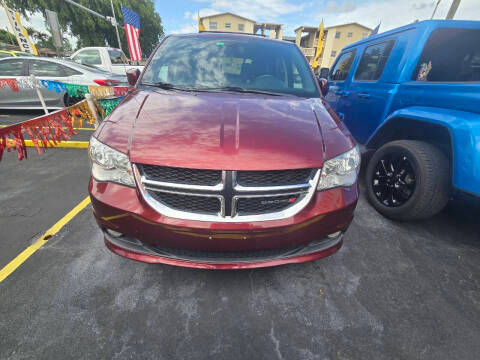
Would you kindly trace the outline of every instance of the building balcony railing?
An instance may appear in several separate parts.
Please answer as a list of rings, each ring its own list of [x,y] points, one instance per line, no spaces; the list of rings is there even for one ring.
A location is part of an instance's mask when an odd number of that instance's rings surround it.
[[[301,47],[301,51],[302,51],[304,55],[308,57],[316,55],[315,54],[316,48],[309,48]]]

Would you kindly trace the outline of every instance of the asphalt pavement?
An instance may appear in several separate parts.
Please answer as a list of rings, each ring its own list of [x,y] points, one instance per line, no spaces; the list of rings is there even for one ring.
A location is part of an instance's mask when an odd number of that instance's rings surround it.
[[[480,225],[477,217],[450,209],[429,220],[416,223],[399,223],[383,218],[366,202],[363,189],[353,223],[346,235],[343,248],[333,256],[310,263],[244,271],[219,271],[187,269],[163,265],[149,265],[121,258],[107,250],[88,206],[0,284],[0,359],[334,359],[479,359],[480,348]],[[86,151],[78,149],[51,149],[39,156],[33,153],[28,160],[19,162],[14,154],[6,153],[0,164],[0,270],[86,196],[89,168]]]

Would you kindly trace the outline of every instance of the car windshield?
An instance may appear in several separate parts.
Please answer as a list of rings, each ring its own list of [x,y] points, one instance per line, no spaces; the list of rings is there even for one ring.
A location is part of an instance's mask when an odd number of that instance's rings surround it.
[[[303,97],[320,97],[315,82],[308,65],[298,48],[291,44],[257,38],[224,36],[220,35],[214,36],[209,34],[196,36],[175,36],[167,38],[157,50],[142,76],[141,84],[148,85],[161,84],[193,90],[232,91],[268,92],[278,94],[285,94]]]

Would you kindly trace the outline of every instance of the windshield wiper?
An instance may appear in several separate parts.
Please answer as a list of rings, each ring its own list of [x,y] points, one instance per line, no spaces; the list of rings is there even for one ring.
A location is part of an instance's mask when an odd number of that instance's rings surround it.
[[[289,94],[279,93],[266,91],[262,90],[245,88],[233,86],[224,86],[226,87],[206,88],[195,89],[195,91],[223,91],[230,92],[249,93],[262,94],[266,95],[275,96],[287,96],[291,94]]]
[[[144,85],[156,87],[166,90],[174,90],[187,91],[191,91],[195,89],[187,87],[175,85],[170,83],[162,82],[148,83],[150,82],[143,82],[139,85]]]

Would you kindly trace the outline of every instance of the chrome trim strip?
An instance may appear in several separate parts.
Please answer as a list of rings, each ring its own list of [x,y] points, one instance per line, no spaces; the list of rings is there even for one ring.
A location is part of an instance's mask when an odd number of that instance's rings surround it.
[[[317,185],[320,177],[321,169],[317,169],[314,176],[309,182],[309,188],[302,191],[293,192],[295,194],[304,193],[303,198],[291,207],[281,211],[263,214],[249,215],[242,215],[228,216],[225,212],[225,200],[222,195],[208,194],[200,194],[154,188],[148,188],[154,191],[161,192],[171,192],[185,195],[196,196],[211,196],[220,198],[222,210],[220,214],[204,214],[187,212],[173,209],[162,204],[158,201],[154,199],[152,195],[148,194],[147,188],[143,182],[145,179],[135,164],[132,164],[134,176],[140,193],[149,206],[161,214],[169,217],[186,220],[217,222],[229,223],[244,222],[250,222],[269,221],[282,219],[294,216],[304,208],[309,203],[316,191]],[[276,196],[287,195],[284,193],[274,193],[270,194],[263,194],[260,196]],[[222,171],[222,183],[225,183],[226,171]],[[254,197],[257,195],[237,195],[235,197]]]
[[[204,191],[219,191],[223,190],[224,186],[224,182],[218,184],[213,186],[201,185],[195,185],[175,183],[164,182],[149,180],[142,174],[141,179],[142,183],[153,186],[173,188],[176,189],[184,189]]]

